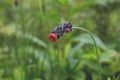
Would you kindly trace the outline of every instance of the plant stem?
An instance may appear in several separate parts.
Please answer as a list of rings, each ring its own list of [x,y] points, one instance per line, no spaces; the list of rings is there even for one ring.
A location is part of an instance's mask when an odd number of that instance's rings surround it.
[[[92,39],[93,40],[96,52],[96,54],[98,65],[98,70],[99,74],[98,72],[99,78],[99,80],[101,76],[100,71],[101,68],[100,63],[100,57],[99,57],[97,45],[92,33],[84,28],[80,27],[73,27],[73,29],[77,29],[82,30],[88,33]]]

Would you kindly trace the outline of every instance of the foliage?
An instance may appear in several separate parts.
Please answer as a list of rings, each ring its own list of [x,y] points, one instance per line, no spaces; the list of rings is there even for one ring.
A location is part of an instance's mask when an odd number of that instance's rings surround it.
[[[55,44],[51,43],[48,39],[48,35],[55,26],[59,25],[62,18],[70,22],[74,25],[80,26],[85,28],[91,31],[94,35],[99,51],[101,67],[101,80],[120,80],[120,45],[119,47],[120,39],[120,23],[119,25],[120,17],[119,15],[120,11],[120,0],[18,0],[18,5],[14,5],[14,0],[0,0],[0,80],[98,80],[97,61],[93,42],[87,34],[81,31],[73,30],[70,34],[66,34]]]

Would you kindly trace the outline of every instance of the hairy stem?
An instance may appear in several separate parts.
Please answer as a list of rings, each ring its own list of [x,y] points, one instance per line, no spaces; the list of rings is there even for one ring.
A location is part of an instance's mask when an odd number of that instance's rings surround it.
[[[98,50],[97,45],[92,33],[84,28],[78,27],[73,27],[73,29],[78,29],[84,31],[88,33],[92,39],[94,43],[96,54],[98,65],[98,69],[99,75],[98,73],[99,76],[99,80],[101,76],[100,71],[101,67],[100,64],[100,60],[99,62],[100,58],[98,52]]]

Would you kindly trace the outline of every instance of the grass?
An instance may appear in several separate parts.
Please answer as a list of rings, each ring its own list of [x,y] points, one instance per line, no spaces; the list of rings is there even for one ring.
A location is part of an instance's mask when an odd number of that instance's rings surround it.
[[[119,80],[120,65],[119,63],[120,59],[119,50],[119,18],[120,20],[119,13],[119,9],[116,9],[116,4],[113,2],[105,4],[110,4],[114,5],[111,10],[110,5],[108,5],[109,9],[110,9],[109,14],[104,11],[98,13],[99,7],[104,8],[104,6],[99,3],[87,1],[80,1],[75,0],[71,2],[67,0],[57,0],[59,1],[54,0],[50,1],[51,0],[39,0],[31,1],[33,0],[19,1],[19,5],[15,6],[11,0],[0,1],[0,28],[0,80],[98,80],[99,75],[96,73],[100,72],[102,80],[111,80],[115,79]],[[76,30],[69,34],[65,34],[56,44],[51,43],[48,39],[48,35],[54,27],[59,25],[62,18],[78,26],[81,26],[91,32],[90,35],[92,38],[92,40],[94,36],[95,40],[94,43],[87,35],[80,30]],[[108,38],[104,37],[104,33],[100,34],[102,29],[97,29],[102,27],[107,27],[104,25],[109,25],[107,30],[103,29],[103,33],[106,30]],[[110,21],[107,24],[106,21],[101,25],[101,19]],[[98,61],[102,68],[98,70]],[[75,5],[80,2],[83,4],[81,5]],[[96,40],[96,48],[93,47]],[[92,37],[91,33],[95,34]],[[106,15],[107,17],[102,17]],[[100,55],[95,52],[100,53]]]

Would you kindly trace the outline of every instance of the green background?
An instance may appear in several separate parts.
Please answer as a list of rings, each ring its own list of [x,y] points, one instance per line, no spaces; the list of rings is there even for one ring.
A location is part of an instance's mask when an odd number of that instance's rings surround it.
[[[73,30],[72,32],[64,34],[64,36],[59,39],[56,44],[49,41],[48,36],[55,27],[61,24],[62,20],[67,21],[78,27],[82,27],[88,30],[93,34],[96,41],[99,52],[101,68],[100,71],[101,77],[100,75],[101,80],[120,80],[120,5],[120,0],[0,0],[0,80],[99,80],[98,69],[97,64],[98,64],[95,51],[94,45],[92,40],[88,34],[83,31],[79,30]]]

